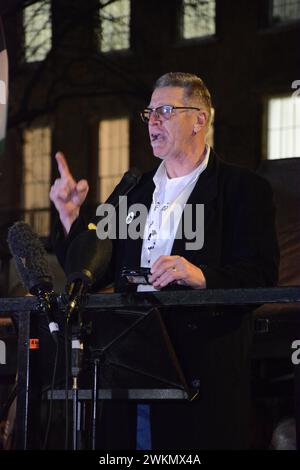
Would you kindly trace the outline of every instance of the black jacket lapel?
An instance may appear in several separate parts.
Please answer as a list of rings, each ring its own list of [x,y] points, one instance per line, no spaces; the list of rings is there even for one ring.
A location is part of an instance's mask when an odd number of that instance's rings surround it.
[[[215,202],[218,192],[218,165],[218,161],[216,155],[212,149],[211,149],[207,168],[203,172],[199,177],[193,190],[186,204],[193,206],[191,211],[193,226],[191,231],[202,230],[202,227],[197,227],[196,213],[196,204],[204,204],[204,244],[200,251],[201,251],[201,256],[205,257],[206,250],[205,245],[205,238],[210,231],[211,226],[215,220]],[[186,250],[186,243],[190,243],[194,241],[186,238],[185,234],[188,234],[191,230],[186,224],[191,222],[191,217],[188,217],[187,212],[187,206],[184,211],[180,222],[179,231],[173,245],[171,254],[174,255],[185,256],[190,262],[198,255],[198,251],[190,250]]]

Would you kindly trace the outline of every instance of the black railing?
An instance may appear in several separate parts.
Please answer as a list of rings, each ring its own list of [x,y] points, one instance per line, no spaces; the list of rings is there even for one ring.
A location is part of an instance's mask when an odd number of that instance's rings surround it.
[[[104,310],[135,307],[146,308],[157,306],[179,306],[224,305],[253,305],[283,303],[300,303],[300,286],[290,287],[247,289],[226,289],[191,291],[158,292],[125,294],[96,294],[87,296],[86,308]],[[30,326],[30,312],[36,307],[36,297],[25,297],[23,298],[0,298],[0,317],[7,316],[13,314],[18,323],[19,336],[18,341],[18,391],[16,429],[17,448],[27,449],[27,431],[29,399],[28,401],[29,385],[29,348]],[[181,309],[184,315],[185,309]],[[198,313],[201,315],[201,308]]]

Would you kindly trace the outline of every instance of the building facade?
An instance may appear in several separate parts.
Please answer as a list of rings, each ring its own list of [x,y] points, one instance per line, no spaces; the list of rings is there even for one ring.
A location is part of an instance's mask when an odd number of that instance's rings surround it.
[[[75,178],[87,178],[90,186],[87,204],[92,212],[99,201],[103,201],[128,167],[135,166],[144,171],[153,168],[156,162],[152,154],[146,128],[138,114],[148,104],[154,81],[167,71],[188,71],[201,76],[211,92],[214,107],[213,144],[218,154],[227,161],[254,169],[262,159],[299,155],[299,100],[290,101],[300,84],[299,50],[300,2],[279,0],[150,0],[43,0],[39,1],[8,2],[2,16],[8,49],[10,72],[8,125],[5,154],[1,158],[1,257],[7,256],[5,239],[7,226],[21,217],[30,222],[41,235],[47,236],[54,219],[54,211],[48,199],[49,187],[58,174],[54,155],[57,150],[64,151]]]

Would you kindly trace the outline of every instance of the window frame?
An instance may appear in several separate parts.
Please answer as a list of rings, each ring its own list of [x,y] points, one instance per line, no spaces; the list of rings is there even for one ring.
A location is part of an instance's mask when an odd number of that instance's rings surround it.
[[[24,214],[24,218],[30,220],[31,224],[40,236],[48,236],[50,232],[51,228],[51,205],[49,197],[49,193],[51,185],[52,177],[52,150],[53,128],[52,124],[48,121],[43,119],[41,121],[35,122],[29,125],[24,127],[22,133],[23,138],[22,149],[22,160],[21,187],[20,204],[21,210]],[[28,182],[27,184],[25,179],[26,161],[26,152],[25,148],[26,144],[26,138],[25,133],[29,131],[33,131],[39,129],[47,129],[49,133],[49,156],[48,154],[49,162],[49,175],[48,187],[44,195],[48,203],[48,206],[28,207],[25,206],[25,199],[26,187],[28,187]],[[38,212],[43,212],[47,214],[48,222],[47,232],[40,233],[35,225],[35,215],[33,214],[38,214]],[[42,180],[42,184],[47,181]],[[39,152],[35,152],[36,154]]]
[[[98,17],[99,17],[98,28],[98,40],[97,42],[98,46],[98,50],[100,54],[108,55],[113,54],[120,54],[118,55],[126,54],[126,55],[131,51],[132,45],[131,47],[132,35],[131,31],[132,19],[132,4],[131,0],[128,0],[129,6],[129,15],[128,36],[128,47],[124,48],[117,49],[113,48],[108,50],[102,50],[102,26],[101,9],[105,9],[105,5],[101,5],[99,8]],[[101,4],[101,0],[97,0],[100,2]]]
[[[274,1],[275,0],[269,0],[268,9],[268,19],[269,27],[274,28],[284,28],[291,25],[297,24],[300,20],[300,16],[297,18],[286,19],[282,21],[274,21],[273,11]]]
[[[217,38],[218,30],[218,20],[217,22],[218,14],[218,2],[219,1],[215,0],[215,32],[212,34],[208,34],[187,38],[184,37],[184,0],[181,0],[179,11],[178,23],[179,35],[179,41],[180,45],[185,45],[204,43],[214,42]]]
[[[268,158],[268,141],[269,133],[268,110],[268,106],[271,99],[280,99],[285,98],[298,99],[300,102],[300,97],[292,98],[293,92],[289,91],[284,91],[275,93],[269,93],[264,95],[262,105],[263,105],[262,120],[262,160],[275,160],[275,158]],[[282,157],[276,158],[283,160],[287,158],[293,158],[298,156],[296,155],[292,155],[294,156]]]
[[[130,148],[131,116],[125,113],[120,115],[110,116],[102,116],[98,120],[98,135],[97,158],[97,173],[96,194],[98,203],[102,203],[106,201],[106,196],[104,196],[104,200],[102,200],[101,195],[101,179],[106,176],[100,174],[101,162],[101,148],[103,149],[103,146],[101,147],[101,132],[100,128],[102,122],[116,121],[125,120],[127,121],[127,160],[128,168],[124,169],[119,175],[116,175],[118,178],[117,184],[123,175],[125,171],[127,171],[130,167]],[[121,148],[120,146],[117,148]],[[106,195],[109,196],[110,194]]]
[[[40,0],[40,1],[24,7],[22,13],[22,62],[27,65],[29,66],[35,64],[39,64],[46,60],[47,56],[52,49],[53,45],[53,35],[52,12],[52,1],[50,0]],[[50,31],[50,44],[49,48],[42,59],[29,60],[26,56],[27,45],[26,44],[26,33],[25,14],[25,10],[31,6],[36,4],[37,5],[39,3],[48,3],[49,5],[49,18],[47,22],[48,25],[49,23]],[[41,45],[37,46],[41,48]]]

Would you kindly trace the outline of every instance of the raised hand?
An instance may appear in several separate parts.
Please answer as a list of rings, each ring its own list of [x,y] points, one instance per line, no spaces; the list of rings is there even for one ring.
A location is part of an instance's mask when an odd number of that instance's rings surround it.
[[[75,221],[79,214],[80,208],[86,198],[89,189],[88,182],[84,179],[77,182],[74,179],[70,171],[66,160],[62,152],[58,152],[55,156],[58,166],[60,177],[56,179],[50,190],[50,199],[54,204],[58,212],[66,233],[68,233],[73,222]]]

